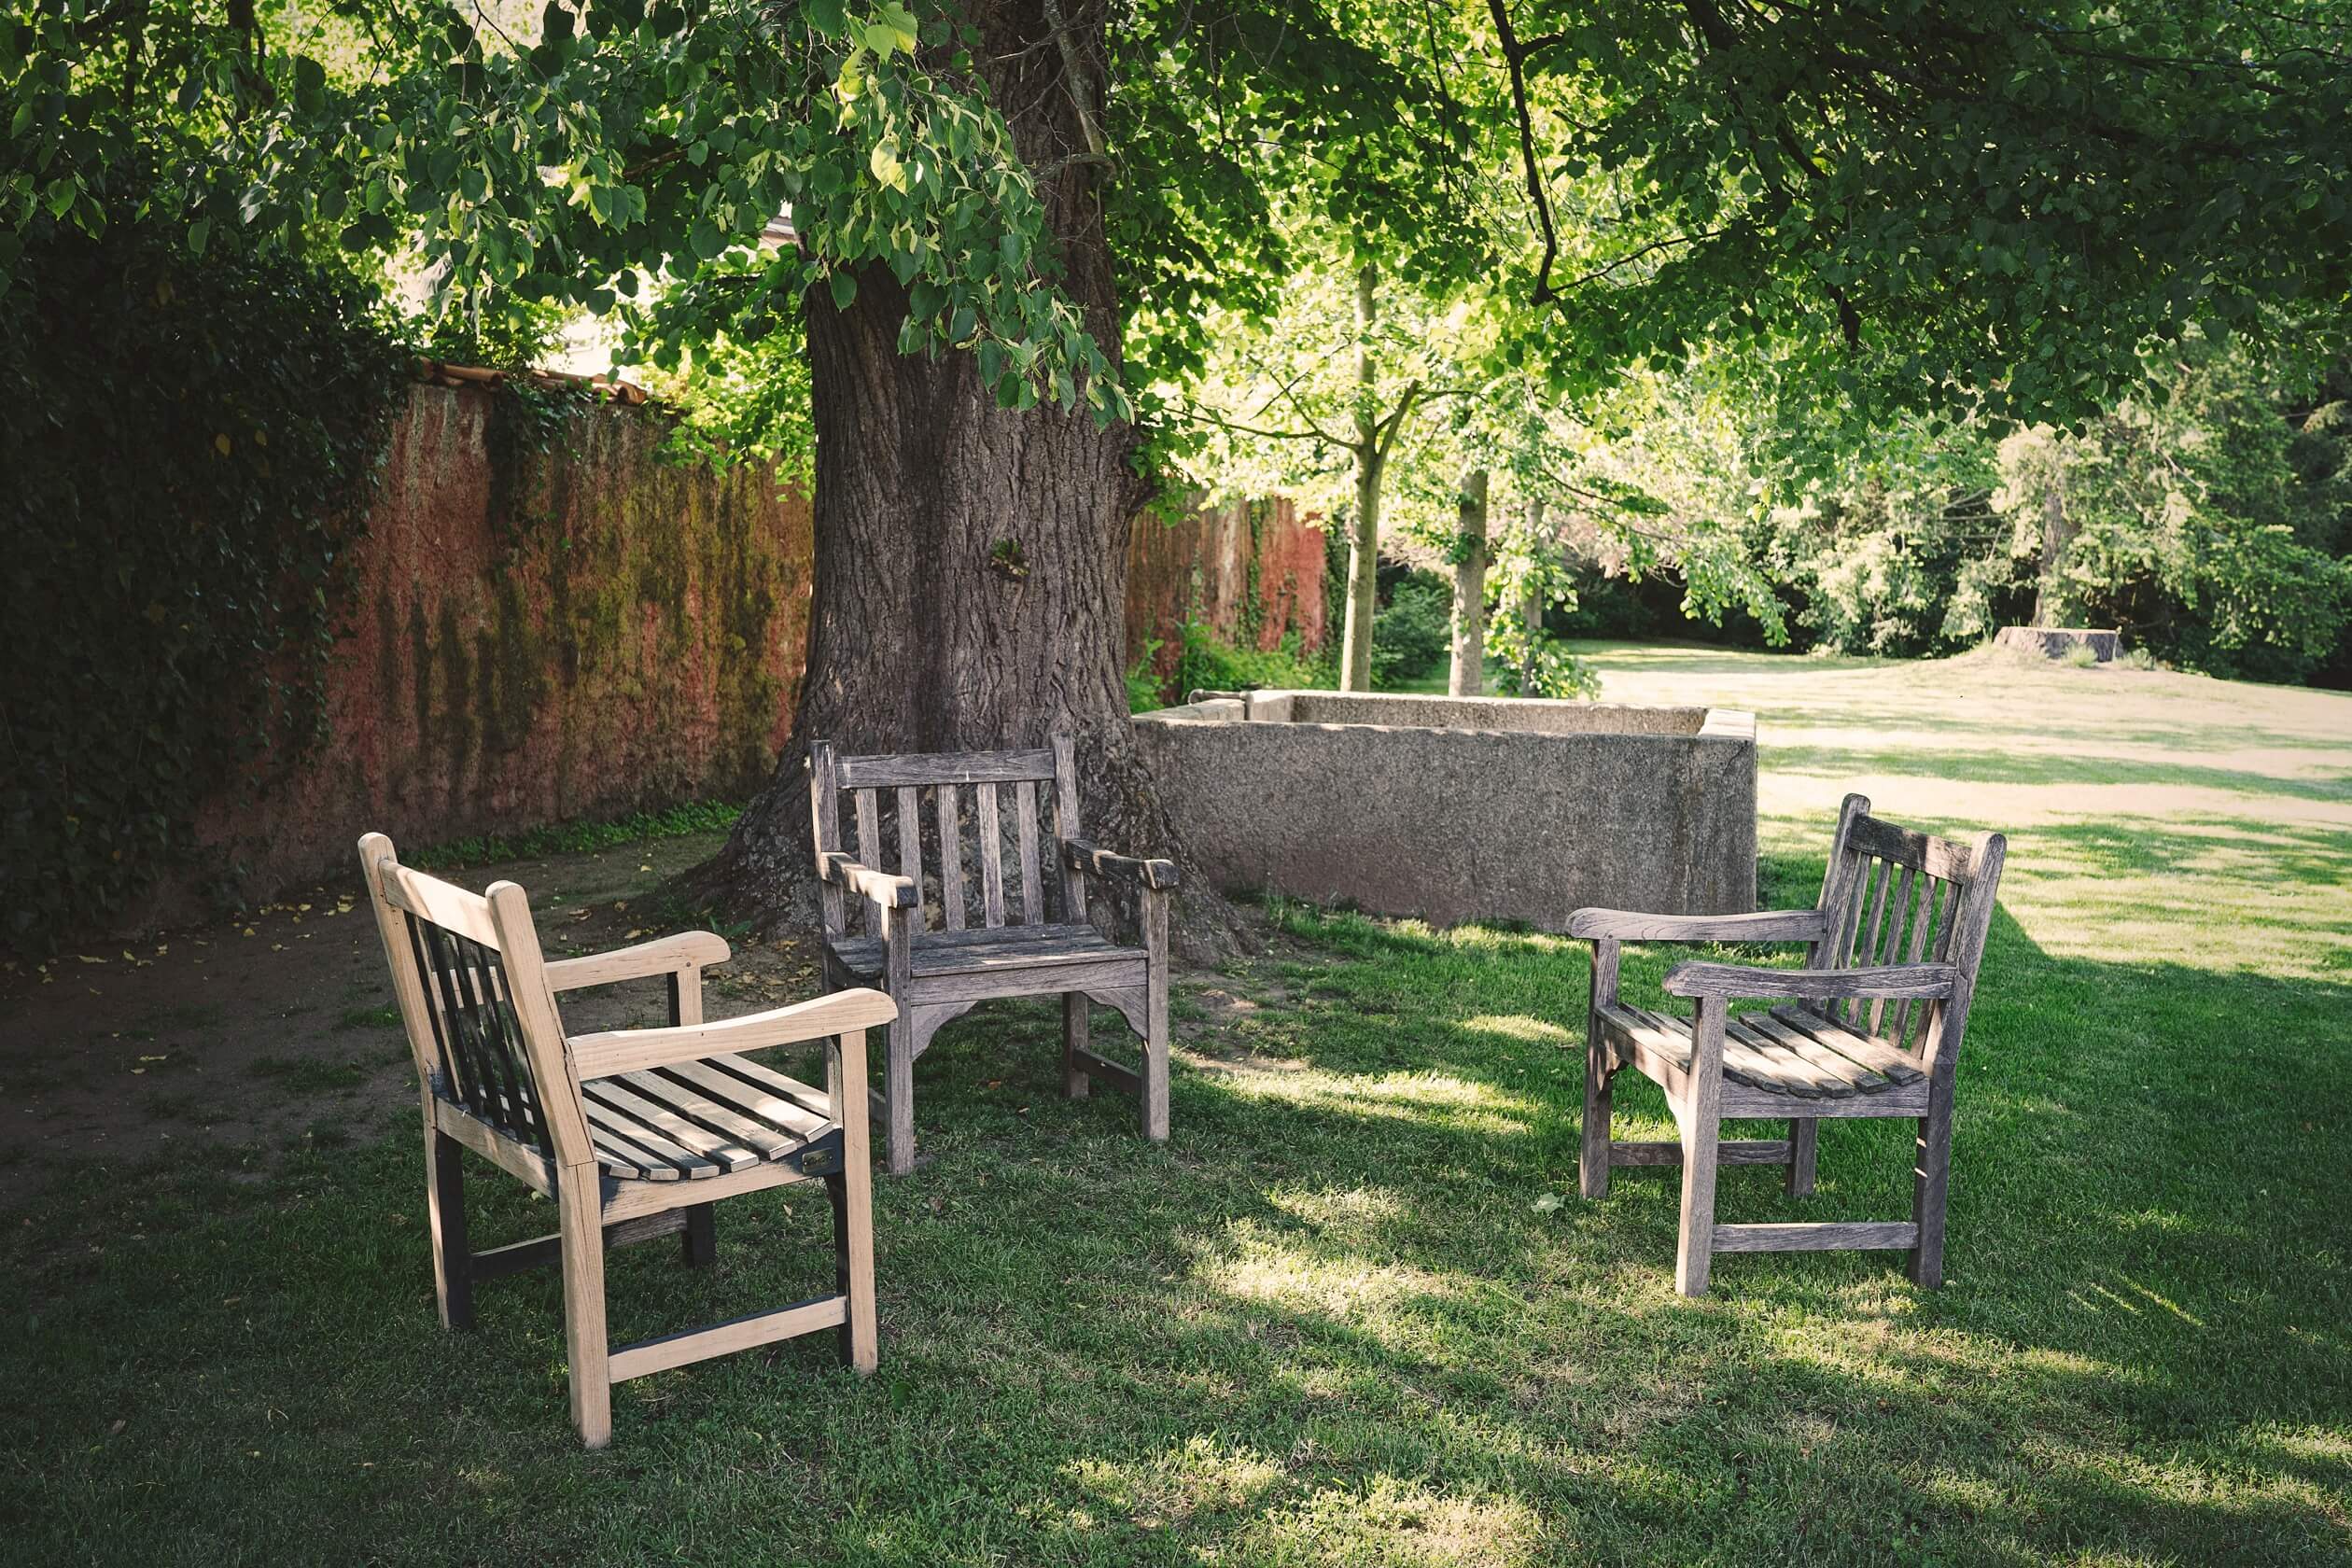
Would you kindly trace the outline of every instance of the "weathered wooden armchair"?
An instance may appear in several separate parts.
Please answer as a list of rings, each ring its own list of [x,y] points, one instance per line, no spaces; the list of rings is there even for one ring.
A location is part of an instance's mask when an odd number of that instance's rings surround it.
[[[523,889],[503,881],[479,895],[401,866],[384,834],[360,839],[360,857],[422,1087],[430,1231],[441,1321],[446,1328],[471,1327],[473,1283],[546,1263],[561,1264],[573,1420],[591,1449],[609,1441],[611,1383],[799,1335],[836,1327],[843,1359],[862,1372],[876,1365],[863,1030],[890,1022],[898,1010],[875,990],[853,990],[734,1020],[703,1021],[700,972],[729,958],[726,942],[710,932],[691,932],[598,955],[544,962]],[[826,1183],[833,1213],[837,1290],[792,1306],[614,1349],[608,1347],[604,1282],[606,1248],[680,1232],[688,1262],[705,1266],[715,1258],[714,1201],[812,1178]],[[468,1239],[459,1149],[469,1149],[556,1201],[559,1231],[553,1236],[475,1253]],[[658,975],[667,980],[671,1026],[566,1036],[555,1004],[558,992]],[[832,1045],[827,1090],[802,1084],[734,1053],[823,1038]]]
[[[1072,740],[1059,735],[1048,749],[945,754],[837,756],[827,740],[810,748],[814,843],[825,933],[827,985],[875,985],[899,1002],[899,1016],[890,1024],[878,1111],[886,1126],[889,1169],[904,1174],[914,1164],[913,1066],[941,1026],[986,1000],[1059,994],[1064,998],[1064,1093],[1083,1099],[1097,1076],[1137,1098],[1144,1135],[1157,1142],[1168,1134],[1168,907],[1178,872],[1169,860],[1137,860],[1100,850],[1081,835]],[[1114,945],[1087,919],[1088,885],[1095,879],[1117,880],[1136,890],[1143,945]],[[1140,1073],[1089,1049],[1089,1000],[1116,1008],[1144,1043]],[[886,805],[897,844],[900,875],[889,875],[882,826]],[[1010,904],[1005,864],[1009,829],[1019,878],[1018,911]],[[849,796],[858,835],[854,855],[844,842],[841,796]],[[1052,853],[1054,905],[1050,912],[1041,847]],[[1049,790],[1055,831],[1044,839],[1039,816]],[[931,875],[926,878],[925,824],[932,824]],[[966,893],[977,885],[980,908],[972,910]],[[862,910],[861,931],[851,930],[852,911]]]
[[[1706,1292],[1714,1253],[1883,1248],[1908,1250],[1910,1278],[1928,1288],[1941,1284],[1956,1062],[2006,853],[2003,835],[1984,833],[1967,844],[1928,836],[1870,816],[1867,797],[1846,796],[1815,910],[1714,917],[1647,916],[1597,908],[1574,912],[1569,932],[1594,942],[1580,1175],[1584,1197],[1605,1197],[1613,1166],[1681,1166],[1683,1191],[1676,1288],[1688,1296]],[[1820,1117],[1916,1117],[1919,1130],[1911,1222],[1716,1225],[1715,1175],[1719,1163],[1785,1165],[1787,1191],[1806,1195],[1813,1187]],[[1666,973],[1663,990],[1697,1002],[1691,1020],[1631,1006],[1618,998],[1619,946],[1626,941],[1808,942],[1807,967],[1785,971],[1707,962],[1684,962]],[[1660,1085],[1680,1127],[1678,1142],[1617,1141],[1610,1139],[1611,1077],[1629,1065]],[[1788,1119],[1786,1140],[1721,1141],[1719,1122],[1725,1117]],[[1766,1012],[1729,1014],[1732,1000],[1791,998]]]

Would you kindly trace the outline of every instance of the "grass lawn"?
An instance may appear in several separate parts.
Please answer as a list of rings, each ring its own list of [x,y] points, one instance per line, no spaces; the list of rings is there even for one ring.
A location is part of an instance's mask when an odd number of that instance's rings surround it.
[[[1913,1291],[1893,1253],[1724,1257],[1705,1301],[1673,1296],[1673,1182],[1623,1173],[1603,1203],[1574,1197],[1587,954],[1546,936],[1278,909],[1273,953],[1183,985],[1171,1143],[1141,1144],[1117,1097],[1057,1099],[1054,1019],[1043,1007],[987,1009],[950,1027],[917,1071],[927,1167],[876,1187],[883,1370],[860,1383],[814,1339],[623,1386],[611,1450],[583,1455],[566,1424],[559,1300],[552,1275],[483,1286],[476,1335],[434,1327],[413,1102],[281,1145],[189,1138],[111,1165],[10,1146],[0,1262],[22,1291],[0,1345],[8,1431],[0,1475],[0,1558],[27,1562],[802,1563],[2345,1562],[2352,1551],[2352,698],[2172,676],[2027,666],[1980,655],[1934,665],[1601,647],[1606,700],[1718,702],[1757,711],[1767,898],[1810,904],[1839,795],[1857,787],[1901,821],[2010,833],[2009,870],[1963,1061],[1947,1290]],[[628,1338],[812,1295],[830,1276],[820,1197],[722,1205],[719,1268],[688,1273],[663,1244],[616,1254],[613,1332]],[[1909,1203],[1907,1125],[1825,1123],[1817,1197],[1791,1202],[1769,1170],[1728,1169],[1718,1209],[1727,1219],[1902,1218]],[[483,1247],[552,1229],[550,1208],[494,1175],[475,1183]],[[1662,1101],[1628,1075],[1618,1107],[1666,1136]],[[1680,949],[1629,954],[1637,995]],[[249,1081],[254,1094],[308,1093],[291,1070]]]

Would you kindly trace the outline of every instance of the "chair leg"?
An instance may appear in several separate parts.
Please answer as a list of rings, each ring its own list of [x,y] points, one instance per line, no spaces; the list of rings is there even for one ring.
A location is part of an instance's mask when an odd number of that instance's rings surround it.
[[[1080,1052],[1088,1047],[1090,1025],[1090,999],[1082,991],[1071,991],[1063,995],[1063,1073],[1065,1097],[1073,1099],[1088,1099],[1091,1080],[1080,1065]]]
[[[466,1330],[473,1327],[471,1255],[465,1212],[465,1197],[460,1156],[462,1145],[434,1127],[429,1102],[424,1111],[427,1119],[425,1143],[427,1176],[428,1227],[441,1323],[445,1329]]]
[[[1817,1148],[1818,1118],[1792,1118],[1789,1125],[1790,1156],[1786,1169],[1785,1191],[1792,1197],[1811,1196],[1814,1188]]]
[[[1152,1142],[1165,1142],[1169,1132],[1169,1033],[1167,971],[1164,963],[1154,963],[1146,982],[1146,1029],[1143,1043],[1143,1069],[1140,1115],[1142,1133]]]
[[[842,1363],[861,1373],[873,1373],[878,1363],[875,1303],[874,1298],[870,1176],[863,1162],[847,1163],[842,1173],[824,1179],[833,1211],[837,1289],[847,1299],[847,1312],[836,1337]]]
[[[1914,1173],[1914,1220],[1917,1229],[1916,1244],[1909,1253],[1907,1272],[1913,1282],[1924,1288],[1939,1288],[1943,1281],[1943,1264],[1953,1121],[1952,1095],[1949,1085],[1939,1085],[1932,1088],[1928,1116],[1919,1119]]]
[[[915,1161],[915,1141],[912,1078],[915,1056],[913,1025],[903,1008],[888,1028],[885,1068],[886,1149],[889,1172],[896,1176],[912,1171]]]
[[[1685,1113],[1682,1123],[1683,1170],[1676,1287],[1681,1295],[1694,1297],[1705,1295],[1710,1285],[1713,1247],[1714,1213],[1720,1125],[1715,1116]]]
[[[1597,1027],[1589,1027],[1579,1169],[1581,1196],[1589,1199],[1605,1198],[1611,1187],[1610,1135],[1613,1108],[1613,1079],[1610,1058]]]
[[[707,1203],[691,1206],[685,1211],[685,1222],[680,1236],[685,1261],[692,1267],[707,1267],[714,1266],[716,1258],[715,1204]]]
[[[604,1244],[599,1178],[595,1166],[586,1165],[563,1169],[556,1181],[571,1414],[584,1445],[591,1449],[605,1448],[611,1438],[610,1387],[605,1294]]]

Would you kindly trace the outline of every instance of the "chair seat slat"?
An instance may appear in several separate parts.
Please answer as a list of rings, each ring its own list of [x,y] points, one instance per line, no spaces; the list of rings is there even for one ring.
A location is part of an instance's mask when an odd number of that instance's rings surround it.
[[[742,1057],[730,1056],[680,1064],[661,1070],[674,1074],[711,1099],[778,1128],[804,1141],[831,1126],[822,1091],[771,1071]]]

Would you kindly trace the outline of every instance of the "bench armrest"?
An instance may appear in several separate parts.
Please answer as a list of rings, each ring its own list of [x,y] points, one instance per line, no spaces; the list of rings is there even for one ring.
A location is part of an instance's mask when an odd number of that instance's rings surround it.
[[[1123,880],[1150,890],[1169,890],[1179,886],[1179,873],[1174,861],[1164,859],[1136,859],[1103,850],[1087,839],[1067,839],[1060,842],[1060,854],[1064,864],[1084,874]]]
[[[1572,938],[1639,941],[1744,942],[1820,940],[1827,934],[1826,918],[1818,909],[1715,916],[1682,916],[1644,914],[1603,908],[1580,908],[1570,915],[1567,932]]]
[[[1697,961],[1679,964],[1668,971],[1660,987],[1668,994],[1685,998],[1757,999],[1783,997],[1813,1001],[1853,999],[1944,999],[1953,994],[1958,971],[1949,963],[1925,963],[1826,970],[1785,970]]]
[[[818,868],[820,880],[840,883],[852,893],[889,908],[911,908],[917,905],[920,895],[913,880],[903,875],[893,876],[861,866],[843,851],[827,851],[818,855]]]
[[[856,987],[781,1008],[712,1023],[604,1031],[572,1037],[567,1042],[577,1075],[582,1082],[678,1062],[802,1042],[887,1025],[898,1015],[897,1004],[880,991]]]
[[[688,931],[610,951],[546,962],[543,970],[551,988],[559,992],[712,966],[728,961],[731,949],[723,938],[707,931]]]

